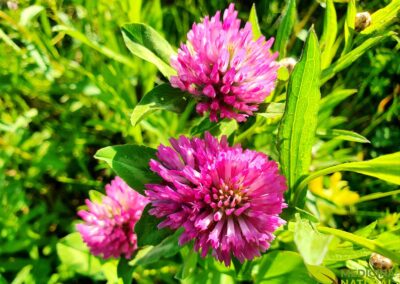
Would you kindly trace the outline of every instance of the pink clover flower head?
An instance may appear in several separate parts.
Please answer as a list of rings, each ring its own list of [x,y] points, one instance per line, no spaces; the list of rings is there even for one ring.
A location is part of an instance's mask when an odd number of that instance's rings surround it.
[[[85,222],[76,226],[84,241],[88,246],[93,254],[102,257],[106,259],[112,257],[117,258],[123,255],[128,259],[132,256],[132,254],[137,248],[137,237],[133,230],[136,223],[140,218],[143,210],[148,202],[146,198],[135,191],[131,188],[119,177],[114,177],[116,178],[106,185],[106,196],[104,196],[101,203],[93,202],[88,199],[85,201],[88,207],[88,211],[82,210],[77,213]]]
[[[237,17],[238,12],[234,10],[234,4],[224,11],[222,21],[220,10],[211,19],[207,16],[198,24],[194,23],[187,35],[187,43],[181,45],[176,57],[171,57],[171,64],[177,71],[177,75],[170,78],[172,86],[191,93],[198,101],[196,108],[197,112],[202,115],[206,112],[210,112],[210,121],[217,121],[224,118],[234,119],[240,122],[244,121],[256,111],[258,107],[274,89],[279,66],[275,60],[279,54],[270,52],[274,39],[272,38],[266,41],[264,36],[260,36],[257,40],[253,39],[251,24],[247,22],[244,27],[240,29],[241,21]]]
[[[219,141],[207,132],[204,139],[182,137],[170,140],[172,147],[160,145],[157,152],[157,160],[150,160],[150,168],[162,178],[163,182],[159,184],[147,184],[145,192],[153,206],[148,213],[164,220],[158,226],[159,228],[168,227],[172,229],[185,228],[179,240],[180,246],[193,239],[195,250],[201,253],[204,258],[211,249],[214,257],[228,266],[233,256],[242,262],[246,259],[250,260],[267,250],[274,237],[273,232],[286,222],[278,216],[286,206],[284,202],[283,193],[286,189],[286,179],[279,173],[277,163],[269,159],[267,155],[251,150],[243,150],[240,145],[229,147],[225,136]]]

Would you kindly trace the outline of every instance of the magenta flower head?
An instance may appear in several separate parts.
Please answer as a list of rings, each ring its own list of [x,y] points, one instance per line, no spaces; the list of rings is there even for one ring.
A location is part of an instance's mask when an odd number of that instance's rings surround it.
[[[276,61],[277,53],[272,54],[270,50],[273,43],[273,38],[266,41],[264,35],[254,41],[251,24],[247,22],[244,27],[240,28],[241,22],[237,17],[238,12],[234,10],[234,4],[224,11],[222,22],[220,12],[210,19],[207,15],[200,24],[193,24],[192,28],[187,35],[187,43],[180,46],[177,57],[171,58],[171,64],[177,71],[177,76],[173,76],[169,79],[173,87],[179,88],[192,94],[198,101],[196,109],[198,113],[202,115],[206,112],[210,112],[210,121],[216,121],[225,118],[235,119],[239,122],[245,121],[247,117],[257,111],[258,107],[273,90],[277,76],[278,65]]]
[[[77,214],[86,222],[77,225],[77,229],[80,233],[84,241],[89,247],[92,253],[97,256],[101,256],[106,259],[112,257],[117,258],[123,255],[129,259],[137,248],[137,238],[134,232],[134,227],[136,223],[140,218],[143,210],[148,202],[146,198],[130,188],[121,178],[117,177],[106,186],[106,196],[104,196],[101,203],[93,202],[87,199],[86,203],[88,207],[88,211],[81,210]]]
[[[219,141],[206,132],[205,139],[195,138],[189,139],[183,136],[178,139],[171,139],[172,148],[160,145],[157,152],[157,160],[150,160],[151,170],[155,172],[163,179],[163,184],[146,184],[146,193],[152,205],[149,213],[159,218],[166,218],[159,224],[159,228],[168,227],[174,230],[183,226],[184,230],[179,241],[181,245],[193,239],[195,251],[201,251],[202,258],[212,249],[213,256],[222,261],[228,266],[233,256],[242,262],[246,259],[251,260],[269,248],[271,242],[274,238],[273,232],[286,222],[278,216],[286,205],[283,198],[283,193],[286,189],[286,179],[279,173],[277,163],[270,160],[265,154],[250,150],[243,150],[240,146],[230,147],[225,136]]]

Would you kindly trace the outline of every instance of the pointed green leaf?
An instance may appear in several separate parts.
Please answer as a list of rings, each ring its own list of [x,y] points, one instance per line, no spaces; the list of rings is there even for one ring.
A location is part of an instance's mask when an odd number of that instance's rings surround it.
[[[257,15],[256,8],[255,4],[253,3],[250,13],[249,18],[249,22],[251,23],[253,34],[254,39],[256,40],[262,35],[259,24]]]
[[[170,65],[170,57],[176,54],[168,42],[151,27],[140,23],[133,23],[122,26],[123,37],[126,45],[133,54],[145,60],[154,64],[167,79],[172,75],[176,74],[175,70]]]
[[[311,29],[307,38],[302,56],[300,60],[296,65],[289,81],[285,111],[279,128],[278,139],[278,145],[280,152],[280,161],[282,168],[284,174],[288,180],[289,190],[288,196],[291,196],[291,192],[296,184],[302,176],[308,173],[311,160],[311,149],[314,142],[320,96],[319,84],[320,70],[320,51],[317,38],[313,29]]]
[[[279,25],[275,44],[273,48],[279,52],[279,59],[286,57],[286,49],[288,41],[293,29],[296,18],[296,0],[288,0],[286,8],[284,12],[283,11],[283,16],[281,24]]]
[[[370,141],[362,135],[352,131],[339,129],[330,129],[326,130],[322,129],[318,129],[320,130],[317,130],[317,136],[321,137],[322,138],[326,138],[342,140],[355,142],[364,143],[370,143]]]
[[[20,17],[19,23],[20,25],[25,27],[29,25],[41,12],[45,10],[46,9],[42,6],[38,5],[32,5],[22,10]]]
[[[89,193],[89,197],[91,201],[97,203],[101,203],[104,197],[104,194],[101,193],[95,190],[90,190]]]
[[[152,248],[142,257],[137,260],[134,264],[135,266],[139,265],[143,266],[158,262],[160,259],[172,257],[178,253],[180,249],[179,243],[179,237],[183,231],[178,230],[172,235],[167,237],[158,244]]]
[[[323,84],[335,76],[335,74],[351,65],[354,62],[368,50],[379,43],[380,43],[393,34],[389,32],[388,33],[368,39],[351,51],[343,56],[327,68],[322,71],[320,83]]]
[[[400,10],[400,0],[392,0],[387,6],[381,9],[380,9],[371,15],[371,25],[365,29],[361,32],[362,35],[366,35],[379,32],[384,30],[387,27],[398,19],[398,14]]]
[[[350,51],[351,49],[354,32],[355,26],[355,19],[357,11],[356,6],[356,0],[350,0],[348,3],[347,11],[344,28],[344,34],[345,44],[342,55]]]
[[[346,240],[363,247],[369,250],[380,254],[388,258],[397,263],[400,263],[400,256],[399,254],[385,248],[383,244],[379,243],[378,241],[370,240],[360,236],[351,233],[336,229],[321,226],[317,228],[319,232],[336,236],[342,239]]]
[[[130,145],[119,145],[106,147],[97,151],[95,158],[106,162],[127,184],[140,193],[143,193],[145,188],[144,184],[158,182],[159,180],[158,176],[153,173],[149,168],[149,163],[150,159],[155,158],[155,154],[156,150],[148,147],[136,145]]]
[[[331,61],[334,56],[333,51],[333,47],[336,39],[337,31],[337,19],[336,12],[333,0],[326,0],[326,9],[324,19],[324,25],[323,32],[320,43],[322,52],[321,57],[321,69],[325,69],[330,65]]]
[[[161,220],[149,214],[149,211],[152,205],[147,205],[144,210],[141,217],[135,226],[134,230],[137,235],[137,243],[139,247],[147,245],[157,245],[166,238],[171,235],[172,235],[172,231],[166,228],[160,229],[157,227]]]
[[[400,151],[392,154],[383,155],[377,158],[370,160],[358,162],[353,162],[345,163],[337,165],[324,169],[315,172],[311,174],[300,183],[297,190],[301,190],[305,189],[310,181],[318,177],[340,171],[348,171],[355,172],[366,175],[374,177],[396,184],[400,185]]]
[[[318,280],[318,283],[325,284],[339,283],[336,276],[335,273],[328,268],[323,266],[311,265],[306,265],[309,272],[314,279]]]
[[[143,97],[140,101],[135,107],[132,113],[131,118],[131,124],[135,126],[145,117],[150,114],[158,110],[166,110],[174,112],[180,113],[184,111],[187,104],[188,100],[187,94],[179,89],[173,87],[169,84],[162,84],[157,86]]]

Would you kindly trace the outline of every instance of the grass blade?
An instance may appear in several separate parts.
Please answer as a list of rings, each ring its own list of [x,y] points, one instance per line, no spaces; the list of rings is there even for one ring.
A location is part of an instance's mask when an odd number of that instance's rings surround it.
[[[283,17],[282,22],[279,27],[278,30],[274,47],[279,53],[279,59],[285,58],[286,54],[286,49],[288,41],[293,29],[296,18],[296,0],[288,0],[288,3]]]
[[[335,41],[337,33],[337,19],[336,12],[333,0],[326,0],[326,9],[324,19],[324,23],[323,32],[320,43],[322,52],[321,57],[321,69],[325,69],[330,65],[331,61],[334,56],[334,50],[333,48]]]
[[[344,34],[345,44],[342,55],[343,54],[345,54],[351,50],[352,42],[354,33],[355,25],[355,19],[357,11],[356,6],[355,0],[350,0],[348,4],[347,11],[344,28]]]

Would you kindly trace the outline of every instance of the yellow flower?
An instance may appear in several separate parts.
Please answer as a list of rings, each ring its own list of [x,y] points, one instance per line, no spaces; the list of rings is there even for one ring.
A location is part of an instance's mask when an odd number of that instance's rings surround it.
[[[358,193],[351,191],[348,185],[347,181],[342,180],[342,176],[340,172],[336,172],[330,176],[329,180],[329,184],[328,188],[324,188],[323,181],[323,177],[319,177],[310,182],[309,185],[310,190],[315,194],[333,202],[334,203],[339,206],[349,206],[354,204],[358,201],[360,197]]]

